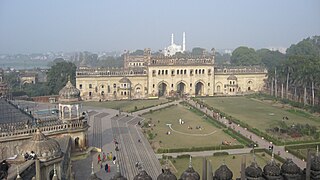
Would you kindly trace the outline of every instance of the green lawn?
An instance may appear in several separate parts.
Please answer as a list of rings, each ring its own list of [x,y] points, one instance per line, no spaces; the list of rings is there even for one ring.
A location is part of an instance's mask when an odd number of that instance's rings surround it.
[[[230,155],[227,155],[223,156],[213,156],[207,157],[208,161],[211,161],[213,169],[213,172],[221,166],[224,162],[233,173],[233,179],[235,179],[240,176],[240,170],[242,155]],[[174,172],[178,179],[181,176],[182,172],[186,170],[188,168],[189,162],[189,158],[183,158],[181,159],[177,159],[171,160],[171,161],[175,167],[178,172]],[[271,159],[271,158],[268,154],[264,153],[266,155],[262,157],[262,153],[258,153],[254,156],[256,156],[256,161],[261,168],[263,168]],[[192,163],[193,167],[200,175],[201,177],[202,173],[202,162],[203,158],[199,157],[194,157],[196,158],[192,158]],[[253,160],[253,155],[251,154],[245,154],[246,158],[246,166],[249,166]],[[233,156],[236,158],[234,159],[233,160]]]
[[[144,128],[145,132],[149,130],[154,134],[158,134],[153,140],[153,146],[157,147],[166,148],[186,148],[195,147],[212,146],[216,146],[220,145],[223,140],[230,142],[234,145],[240,143],[233,139],[228,135],[224,133],[221,129],[214,126],[204,118],[195,113],[190,111],[187,107],[180,105],[176,106],[172,106],[169,108],[164,109],[143,115],[145,122],[151,121],[150,123],[155,125],[155,127],[149,128]],[[185,123],[182,125],[179,124],[179,121],[180,117]],[[165,124],[172,124],[172,130]],[[196,126],[201,126],[202,130],[196,128]],[[169,130],[172,133],[169,135],[166,134]],[[188,127],[192,127],[192,129],[188,129]],[[158,142],[161,141],[161,143]]]
[[[315,126],[319,129],[320,125],[320,117],[309,117],[302,113],[294,112],[291,110],[284,108],[279,104],[273,104],[270,102],[265,102],[258,100],[245,97],[213,97],[211,98],[203,98],[204,103],[208,104],[210,106],[220,110],[238,119],[243,122],[247,123],[252,127],[259,129],[261,131],[266,132],[266,129],[274,127],[278,125],[282,121],[282,117],[287,117],[290,119],[283,121],[288,125],[296,124],[298,123],[303,124],[307,124]]]
[[[150,100],[126,100],[114,101],[96,102],[83,102],[83,105],[86,106],[100,107],[114,109],[121,109],[121,110],[126,112],[130,112],[135,110],[135,107],[137,107],[137,110],[142,109],[153,106],[168,102],[168,100],[166,99],[154,99]]]

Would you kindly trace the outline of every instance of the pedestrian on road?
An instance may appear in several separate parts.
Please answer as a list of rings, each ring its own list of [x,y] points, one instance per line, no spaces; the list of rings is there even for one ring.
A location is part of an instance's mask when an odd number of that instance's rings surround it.
[[[107,174],[108,172],[109,167],[107,163],[105,166],[105,170]]]
[[[106,154],[103,152],[103,162],[105,162],[106,158]]]
[[[101,157],[99,153],[97,159],[98,157],[98,165],[101,161]]]
[[[116,162],[116,156],[113,156],[113,164],[117,163]]]

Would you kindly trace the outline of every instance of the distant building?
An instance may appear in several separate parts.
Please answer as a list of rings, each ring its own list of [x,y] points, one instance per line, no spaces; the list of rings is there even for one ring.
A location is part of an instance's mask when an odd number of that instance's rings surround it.
[[[287,48],[281,47],[269,47],[271,48],[267,48],[271,51],[278,51],[283,54],[287,54],[286,53]]]
[[[30,72],[24,72],[26,73],[21,73],[20,76],[20,83],[23,84],[36,84],[38,81],[38,75],[36,73]]]
[[[182,53],[185,52],[186,48],[185,50],[185,32],[183,32],[183,42],[182,46],[180,45],[175,44],[174,41],[174,34],[171,35],[171,44],[167,47],[164,49],[164,55],[167,56],[172,56],[176,54],[178,52]]]
[[[82,100],[108,100],[131,99],[140,99],[179,96],[203,96],[226,95],[234,95],[262,91],[264,87],[267,71],[265,68],[256,66],[240,67],[216,67],[214,63],[214,48],[212,53],[207,53],[197,56],[188,55],[178,56],[166,56],[162,54],[151,55],[151,49],[145,49],[143,56],[138,56],[130,55],[128,51],[124,54],[124,68],[100,68],[78,67],[76,74],[76,85],[79,90]]]

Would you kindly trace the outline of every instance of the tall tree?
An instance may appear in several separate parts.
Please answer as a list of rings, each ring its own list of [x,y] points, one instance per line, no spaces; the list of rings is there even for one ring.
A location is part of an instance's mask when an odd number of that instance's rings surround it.
[[[69,75],[72,83],[73,84],[75,84],[76,67],[74,63],[65,61],[55,61],[54,65],[52,65],[48,72],[47,77],[47,85],[49,89],[49,94],[58,94],[58,93],[64,86],[68,80]]]
[[[261,65],[261,59],[258,55],[253,48],[243,47],[245,46],[241,46],[237,48],[232,52],[231,60],[231,64],[238,65],[246,65],[244,66],[253,65]]]

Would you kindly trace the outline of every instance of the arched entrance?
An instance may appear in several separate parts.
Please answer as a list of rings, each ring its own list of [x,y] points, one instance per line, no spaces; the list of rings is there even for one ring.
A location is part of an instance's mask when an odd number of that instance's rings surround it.
[[[183,82],[179,82],[181,83],[178,83],[177,88],[177,92],[181,97],[185,92],[186,86]]]
[[[200,96],[204,95],[204,84],[202,82],[198,82],[197,84],[196,82],[195,90],[195,94],[196,96]]]
[[[158,95],[159,97],[164,96],[167,94],[167,85],[163,82],[159,84],[158,89]]]
[[[79,137],[78,137],[76,138],[75,139],[75,149],[76,149],[80,148],[79,139]]]
[[[54,175],[54,170],[51,170],[49,173],[49,179],[52,180]]]

